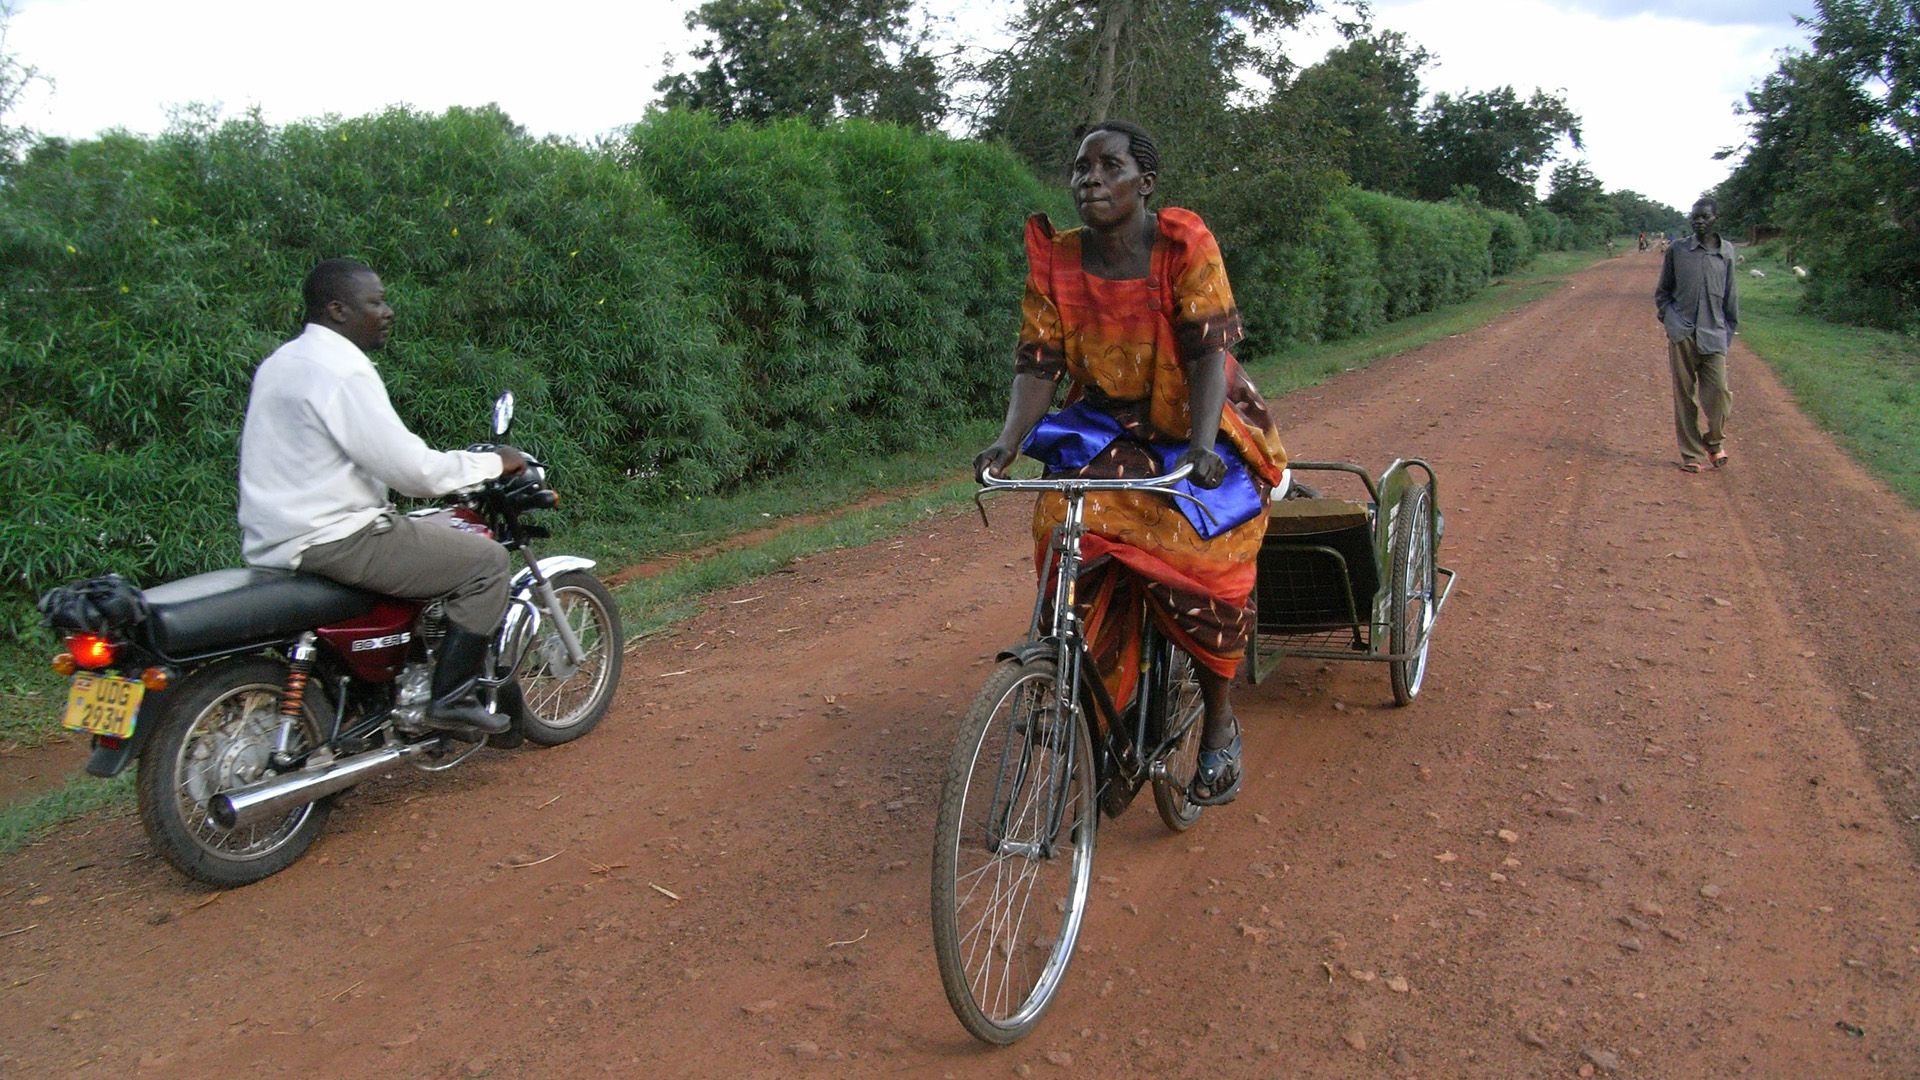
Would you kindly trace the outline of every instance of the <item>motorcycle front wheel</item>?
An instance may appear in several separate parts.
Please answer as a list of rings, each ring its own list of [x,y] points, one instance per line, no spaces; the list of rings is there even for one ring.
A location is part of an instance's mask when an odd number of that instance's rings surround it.
[[[152,844],[171,865],[191,878],[223,889],[247,885],[272,875],[299,859],[324,827],[331,810],[330,799],[306,804],[271,822],[228,829],[220,825],[208,810],[212,798],[267,779],[288,671],[286,663],[263,656],[224,661],[196,672],[169,693],[175,695],[141,753],[136,781],[141,819]],[[297,725],[294,750],[309,736],[305,725]]]
[[[580,664],[574,664],[555,625],[553,612],[543,612],[546,620],[529,648],[518,679],[527,708],[520,720],[526,740],[542,746],[558,745],[583,736],[597,725],[610,705],[619,680],[623,661],[624,641],[617,607],[607,588],[587,571],[575,570],[554,576],[551,581],[563,617],[585,653]]]

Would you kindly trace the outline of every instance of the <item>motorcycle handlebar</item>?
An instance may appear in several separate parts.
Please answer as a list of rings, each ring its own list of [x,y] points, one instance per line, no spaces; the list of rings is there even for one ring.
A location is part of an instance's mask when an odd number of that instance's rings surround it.
[[[514,513],[554,508],[560,500],[559,493],[547,485],[544,467],[529,457],[527,468],[524,472],[497,478],[487,483],[498,494],[503,506]]]

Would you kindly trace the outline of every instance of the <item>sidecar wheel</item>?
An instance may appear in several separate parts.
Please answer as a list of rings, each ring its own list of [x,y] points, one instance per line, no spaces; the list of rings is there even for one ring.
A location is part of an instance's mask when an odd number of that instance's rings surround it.
[[[218,824],[208,811],[213,797],[266,779],[288,670],[285,662],[260,656],[219,663],[198,671],[170,692],[175,696],[141,753],[136,781],[141,819],[151,842],[171,865],[193,879],[225,889],[263,880],[299,859],[324,827],[331,810],[330,799],[308,804],[266,824],[229,829]],[[310,737],[304,724],[297,731],[295,744]]]

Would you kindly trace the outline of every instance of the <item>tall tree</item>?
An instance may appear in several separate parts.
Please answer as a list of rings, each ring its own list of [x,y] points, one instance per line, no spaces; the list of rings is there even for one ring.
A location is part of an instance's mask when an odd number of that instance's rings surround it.
[[[1873,123],[1873,109],[1856,94],[1841,69],[1827,58],[1790,51],[1777,68],[1748,93],[1738,111],[1747,116],[1751,138],[1744,150],[1722,151],[1721,158],[1739,156],[1741,161],[1715,192],[1724,203],[1721,216],[1724,228],[1743,230],[1775,223],[1776,202],[1802,175],[1822,161],[1852,150],[1859,130]]]
[[[1725,216],[1740,224],[1768,223],[1784,229],[1795,257],[1813,272],[1807,298],[1818,311],[1842,320],[1902,327],[1920,327],[1920,94],[1920,0],[1815,0],[1817,15],[1801,22],[1813,31],[1811,51],[1794,51],[1745,100],[1751,135],[1742,160],[1719,190]]]
[[[35,81],[46,81],[37,69],[24,63],[7,47],[8,31],[13,11],[12,3],[0,0],[0,167],[14,161],[19,147],[30,139],[31,133],[8,122],[8,117],[15,109],[28,87]]]
[[[1185,175],[1203,175],[1224,152],[1243,72],[1279,79],[1290,69],[1283,54],[1260,43],[1263,34],[1292,25],[1320,7],[1317,0],[1028,0],[1013,25],[1014,44],[969,72],[985,87],[974,109],[975,134],[1004,141],[1045,176],[1063,176],[1072,155],[1072,132],[1090,123],[1119,116],[1138,121],[1157,133],[1166,159],[1180,162]]]
[[[1422,92],[1419,71],[1432,61],[1432,55],[1395,30],[1356,38],[1301,72],[1284,94],[1293,99],[1305,121],[1324,121],[1336,138],[1332,153],[1351,181],[1362,188],[1406,196],[1413,193],[1413,172],[1419,153],[1419,102]]]
[[[1522,211],[1535,201],[1534,184],[1543,165],[1553,157],[1559,137],[1567,136],[1576,150],[1582,146],[1580,120],[1561,96],[1538,90],[1523,100],[1510,85],[1486,93],[1438,94],[1421,115],[1419,168],[1415,178],[1415,192],[1422,198],[1438,200],[1447,197],[1456,186],[1472,185],[1488,207],[1513,211]]]
[[[909,28],[912,0],[707,0],[685,17],[688,29],[705,29],[706,37],[689,55],[704,64],[692,71],[667,75],[656,83],[664,105],[708,111],[726,121],[758,121],[794,116],[820,121],[849,116],[891,121],[926,131],[940,122],[948,109],[938,61],[928,50],[927,32]]]
[[[1601,181],[1592,173],[1583,160],[1569,160],[1557,164],[1549,178],[1550,191],[1543,203],[1548,209],[1561,216],[1572,231],[1571,239],[1574,246],[1591,246],[1602,242],[1619,228],[1619,216]]]

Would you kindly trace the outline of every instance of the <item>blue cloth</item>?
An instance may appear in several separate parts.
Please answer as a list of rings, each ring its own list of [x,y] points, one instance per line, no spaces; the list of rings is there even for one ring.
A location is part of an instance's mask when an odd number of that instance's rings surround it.
[[[1115,417],[1083,401],[1045,416],[1030,432],[1021,450],[1042,463],[1050,473],[1077,472],[1126,433]],[[1224,481],[1217,488],[1205,489],[1185,480],[1172,488],[1198,500],[1206,509],[1206,515],[1188,499],[1176,497],[1172,500],[1199,535],[1208,541],[1242,524],[1264,511],[1264,502],[1243,458],[1231,444],[1216,441],[1215,449],[1226,466]],[[1169,471],[1187,447],[1182,443],[1148,444],[1163,473]]]
[[[1068,472],[1081,470],[1125,432],[1117,418],[1083,401],[1047,415],[1032,429],[1022,446],[1022,452],[1042,463],[1049,472]]]

